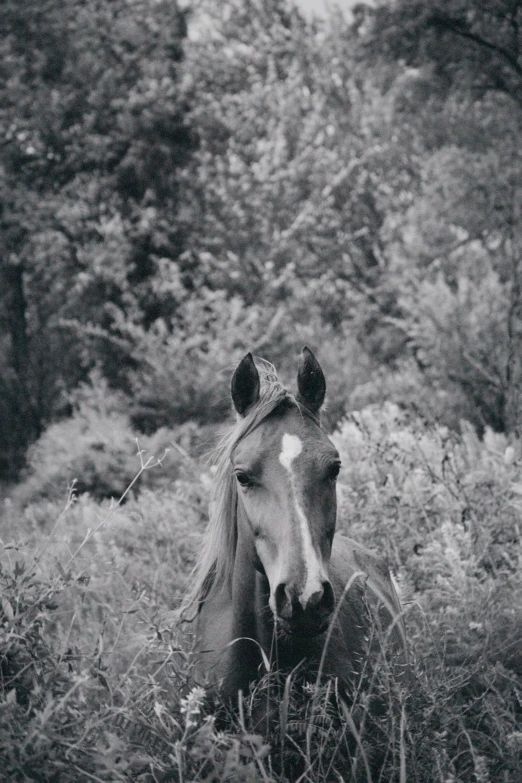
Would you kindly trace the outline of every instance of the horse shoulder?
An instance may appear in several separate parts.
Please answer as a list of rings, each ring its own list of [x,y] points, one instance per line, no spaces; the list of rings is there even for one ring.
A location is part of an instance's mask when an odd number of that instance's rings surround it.
[[[361,595],[361,585],[365,586],[365,593],[367,597],[372,599],[372,603],[377,602],[386,626],[392,626],[392,637],[399,647],[406,648],[406,641],[401,606],[393,578],[385,559],[376,555],[364,546],[342,534],[337,534],[334,539],[334,543],[332,551],[331,568],[334,581],[338,583],[336,592],[339,598],[347,584],[352,580],[358,582],[358,587],[354,586],[355,594]],[[360,578],[356,578],[355,574],[361,574]]]
[[[371,583],[379,586],[386,596],[386,603],[389,603],[399,610],[399,602],[390,570],[384,558],[378,556],[361,544],[342,534],[338,533],[335,537],[332,553],[332,564],[338,577],[349,579],[356,573],[362,573]]]

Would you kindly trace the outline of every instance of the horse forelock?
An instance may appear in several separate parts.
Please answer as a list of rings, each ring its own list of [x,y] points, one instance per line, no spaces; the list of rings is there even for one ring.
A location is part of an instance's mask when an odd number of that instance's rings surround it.
[[[197,611],[204,600],[214,591],[231,584],[237,543],[237,486],[230,464],[231,455],[238,443],[267,419],[282,403],[287,402],[300,411],[301,407],[294,397],[281,383],[272,364],[263,359],[255,357],[255,361],[260,377],[260,398],[244,416],[239,418],[215,449],[212,460],[215,470],[214,488],[209,513],[209,520],[200,555],[193,572],[192,584],[184,604],[184,612]]]

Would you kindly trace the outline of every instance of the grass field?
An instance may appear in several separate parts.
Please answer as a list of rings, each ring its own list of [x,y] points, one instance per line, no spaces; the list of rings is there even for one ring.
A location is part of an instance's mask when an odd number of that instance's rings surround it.
[[[462,437],[405,417],[391,406],[363,411],[347,420],[333,436],[344,463],[339,482],[340,505],[339,526],[374,550],[385,554],[396,572],[402,593],[415,673],[408,684],[394,678],[391,668],[379,666],[370,687],[386,704],[378,717],[369,716],[369,693],[362,688],[348,707],[335,699],[336,682],[310,683],[268,672],[232,715],[218,717],[202,690],[191,683],[190,639],[177,631],[176,614],[204,529],[212,477],[211,468],[175,448],[163,465],[147,466],[146,473],[159,475],[158,482],[138,480],[139,494],[130,489],[122,504],[64,490],[62,498],[37,490],[38,464],[24,486],[6,492],[1,511],[0,716],[0,779],[11,781],[314,781],[386,781],[519,783],[522,764],[522,596],[520,525],[522,505],[522,458],[519,445],[487,432],[483,442],[464,424]],[[266,724],[253,725],[259,704],[274,696]],[[136,457],[136,475],[141,471],[145,457]]]

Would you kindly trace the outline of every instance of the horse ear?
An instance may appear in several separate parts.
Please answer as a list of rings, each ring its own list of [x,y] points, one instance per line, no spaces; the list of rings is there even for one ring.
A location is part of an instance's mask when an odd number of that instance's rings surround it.
[[[233,403],[236,410],[242,417],[250,407],[258,401],[260,392],[260,383],[259,374],[255,364],[251,353],[249,352],[240,362],[236,368],[232,377],[231,384],[231,394]]]
[[[326,392],[326,383],[324,374],[318,361],[310,349],[305,346],[299,358],[297,379],[298,389],[297,399],[314,414],[317,414],[324,401]]]

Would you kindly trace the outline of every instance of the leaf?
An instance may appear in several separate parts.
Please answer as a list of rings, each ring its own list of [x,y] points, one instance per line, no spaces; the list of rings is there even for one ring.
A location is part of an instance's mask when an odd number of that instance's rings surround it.
[[[17,578],[23,574],[25,572],[26,568],[26,564],[22,561],[16,561],[14,570],[14,574],[15,578]]]
[[[226,648],[232,646],[237,642],[242,641],[248,641],[256,644],[259,649],[263,662],[266,673],[270,672],[270,662],[260,643],[256,640],[248,637],[239,637],[232,640],[224,647]]]
[[[11,621],[14,619],[14,613],[13,608],[10,602],[6,597],[1,597],[0,601],[3,612],[7,619]]]
[[[16,704],[17,702],[17,698],[16,689],[14,688],[8,692],[6,696],[6,700],[7,704]]]

